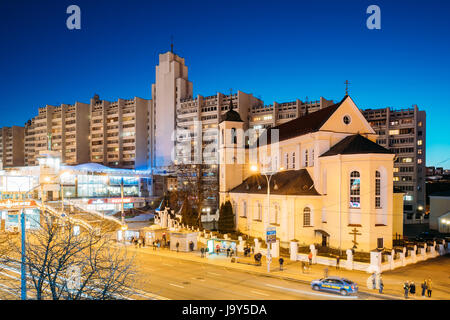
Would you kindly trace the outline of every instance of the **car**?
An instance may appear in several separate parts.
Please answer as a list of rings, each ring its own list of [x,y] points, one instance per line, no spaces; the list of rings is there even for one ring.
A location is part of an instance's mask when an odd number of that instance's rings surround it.
[[[414,238],[415,241],[424,242],[425,242],[428,240],[432,241],[436,239],[439,235],[439,233],[434,231],[428,231],[426,232],[422,232]]]
[[[311,284],[312,289],[317,291],[321,290],[339,293],[345,296],[350,294],[354,294],[358,292],[358,287],[356,283],[350,280],[344,278],[336,277],[329,277],[321,279],[312,281]]]

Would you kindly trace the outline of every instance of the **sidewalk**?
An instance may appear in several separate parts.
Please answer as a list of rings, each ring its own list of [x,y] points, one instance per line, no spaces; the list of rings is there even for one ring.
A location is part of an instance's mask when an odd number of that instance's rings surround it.
[[[279,269],[278,258],[273,259],[271,265],[271,272],[267,274],[267,265],[264,255],[260,266],[256,266],[253,257],[244,257],[241,253],[237,258],[237,262],[232,263],[230,258],[225,255],[208,254],[204,259],[199,252],[179,252],[162,249],[154,250],[150,247],[138,248],[126,246],[133,251],[173,258],[181,259],[214,265],[221,267],[230,268],[249,273],[269,277],[276,278],[308,284],[313,280],[323,278],[325,266],[319,265],[312,265],[310,269],[307,273],[302,273],[301,262],[297,261],[291,261],[287,258],[284,258],[284,264],[282,272]],[[366,284],[370,274],[361,271],[337,270],[333,267],[328,267],[328,276],[337,276],[347,278],[357,283],[360,291],[361,292],[380,299],[400,299],[404,300],[402,287],[403,288],[404,277],[393,275],[383,275],[383,279],[384,287],[383,294],[379,294],[377,290],[368,289]],[[408,298],[408,300],[426,300],[430,298],[420,297],[420,288],[419,279],[416,280],[416,296]],[[448,295],[433,289],[433,299],[449,299]],[[408,275],[408,279],[412,278]]]

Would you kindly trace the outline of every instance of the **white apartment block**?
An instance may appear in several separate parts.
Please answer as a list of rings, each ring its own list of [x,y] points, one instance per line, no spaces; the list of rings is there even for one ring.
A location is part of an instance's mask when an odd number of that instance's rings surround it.
[[[5,127],[1,128],[0,133],[0,166],[4,167],[20,166],[24,166],[24,127],[13,126],[11,127]]]
[[[26,150],[25,165],[36,165],[36,159],[41,151],[50,149],[61,153],[62,161],[69,165],[89,162],[89,148],[85,147],[89,145],[89,104],[77,102],[71,105],[65,104],[58,106],[45,105],[45,107],[39,108],[38,115],[26,123],[25,152]]]
[[[264,105],[260,104],[256,105],[251,109],[249,121],[249,127],[256,129],[270,128],[281,124],[309,113],[311,113],[332,105],[334,102],[321,97],[320,100],[307,102],[309,101],[304,102],[298,99],[294,101],[281,103],[275,102],[269,105]]]
[[[147,149],[149,132],[147,123],[151,100],[148,100],[136,97],[128,100],[120,99],[114,102],[102,100],[96,95],[91,99],[90,106],[90,160],[86,162],[100,163],[109,167],[116,167],[134,169],[146,169],[148,153]]]
[[[150,107],[149,120],[149,167],[166,168],[172,164],[172,154],[175,146],[174,135],[176,127],[176,113],[177,105],[184,99],[188,97],[192,97],[192,83],[188,79],[188,69],[183,58],[180,57],[172,52],[168,52],[159,55],[159,65],[156,66],[155,82],[152,86],[152,107]]]

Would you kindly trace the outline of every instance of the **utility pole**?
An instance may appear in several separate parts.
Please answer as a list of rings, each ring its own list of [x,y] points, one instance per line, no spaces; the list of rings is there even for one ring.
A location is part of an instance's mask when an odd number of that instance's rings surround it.
[[[125,223],[124,206],[124,180],[122,176],[121,179],[121,213],[122,231],[122,240],[125,245],[125,228],[124,230]]]

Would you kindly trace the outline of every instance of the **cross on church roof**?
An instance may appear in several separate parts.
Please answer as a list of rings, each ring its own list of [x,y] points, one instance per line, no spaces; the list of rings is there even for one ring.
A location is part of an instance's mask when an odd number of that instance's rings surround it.
[[[348,86],[350,83],[347,79],[345,82],[346,87],[345,92],[346,95],[348,95]]]

